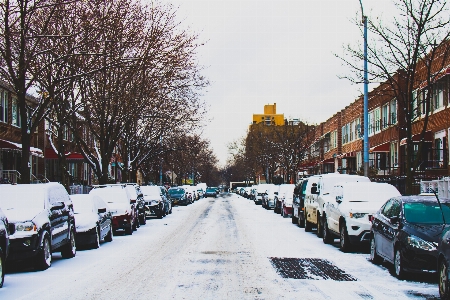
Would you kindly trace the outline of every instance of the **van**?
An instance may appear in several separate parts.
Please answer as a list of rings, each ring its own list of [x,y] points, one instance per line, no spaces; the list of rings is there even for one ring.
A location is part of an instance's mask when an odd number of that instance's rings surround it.
[[[336,173],[329,173],[327,174],[316,175],[308,178],[308,182],[306,186],[305,199],[305,231],[308,232],[312,231],[313,226],[317,228],[317,236],[322,238],[323,228],[323,212],[326,204],[331,201],[331,192],[336,183],[343,182],[370,182],[369,177]]]

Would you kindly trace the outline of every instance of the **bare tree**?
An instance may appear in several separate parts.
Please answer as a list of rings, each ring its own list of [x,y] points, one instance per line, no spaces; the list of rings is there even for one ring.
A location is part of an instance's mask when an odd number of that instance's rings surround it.
[[[404,170],[406,177],[406,193],[411,194],[415,171],[419,165],[425,133],[427,129],[431,98],[434,92],[434,86],[446,67],[450,52],[450,45],[448,40],[450,33],[450,22],[448,16],[448,2],[439,0],[401,0],[395,2],[397,11],[393,13],[393,19],[389,22],[380,18],[374,19],[368,18],[369,34],[372,38],[368,42],[368,57],[370,81],[384,82],[390,87],[388,93],[397,99],[399,120],[400,136],[406,138],[406,153]],[[355,82],[361,82],[363,73],[361,61],[363,57],[362,47],[347,46],[343,61],[350,66],[353,74],[346,77]],[[420,140],[417,151],[415,151],[412,138],[413,134],[413,123],[417,123],[418,117],[421,117]],[[418,101],[423,102],[422,111],[418,113]],[[423,94],[421,98],[415,98],[419,94]]]

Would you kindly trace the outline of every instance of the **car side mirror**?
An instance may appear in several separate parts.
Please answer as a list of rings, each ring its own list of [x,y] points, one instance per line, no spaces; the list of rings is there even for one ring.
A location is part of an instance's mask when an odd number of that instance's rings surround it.
[[[99,208],[98,211],[98,213],[106,213],[106,208]]]
[[[312,186],[314,187],[311,187],[311,194],[318,194],[318,190],[316,186]]]
[[[340,196],[336,196],[336,201],[338,204],[342,203],[342,198]]]
[[[130,199],[130,204],[135,204],[136,203],[136,199]]]
[[[56,202],[52,205],[51,210],[51,211],[55,210],[59,210],[64,208],[65,206],[64,202]]]
[[[394,216],[390,218],[390,222],[393,224],[400,222],[399,221],[399,217],[398,216]]]

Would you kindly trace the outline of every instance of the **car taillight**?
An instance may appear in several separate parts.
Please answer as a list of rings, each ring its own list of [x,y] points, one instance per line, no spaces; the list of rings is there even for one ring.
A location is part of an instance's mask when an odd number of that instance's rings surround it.
[[[368,215],[368,218],[370,222],[373,222],[374,218],[373,215]]]

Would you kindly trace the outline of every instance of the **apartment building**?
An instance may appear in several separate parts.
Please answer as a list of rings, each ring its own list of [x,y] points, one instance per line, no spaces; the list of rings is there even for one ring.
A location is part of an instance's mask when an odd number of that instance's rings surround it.
[[[268,126],[273,125],[280,126],[285,124],[284,114],[277,114],[276,111],[276,102],[272,105],[268,104],[264,106],[264,113],[262,114],[253,114],[253,117],[252,124],[256,124],[263,123]]]

